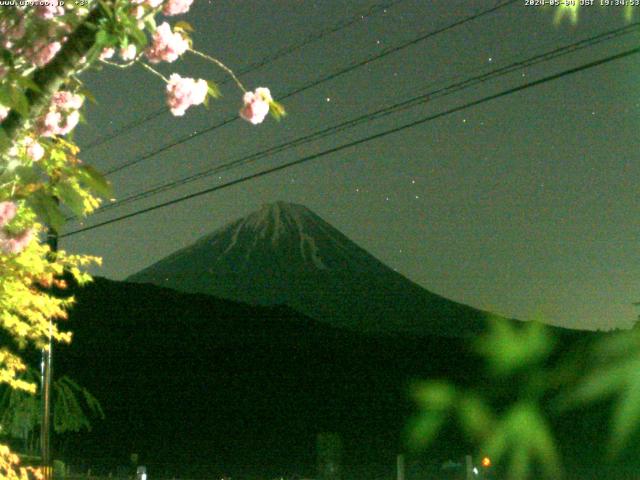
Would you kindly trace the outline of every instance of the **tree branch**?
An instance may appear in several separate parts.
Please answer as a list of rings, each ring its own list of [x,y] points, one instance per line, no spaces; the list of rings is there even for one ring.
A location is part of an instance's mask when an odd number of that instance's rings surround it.
[[[96,26],[104,14],[100,7],[96,6],[79,26],[69,37],[58,53],[49,64],[34,73],[33,80],[41,91],[28,90],[26,95],[29,102],[29,113],[27,117],[23,117],[16,110],[11,110],[8,116],[0,125],[4,132],[12,143],[24,128],[28,120],[36,118],[48,107],[51,97],[78,66],[82,57],[86,56],[94,45],[96,40]],[[4,153],[0,146],[0,154]]]

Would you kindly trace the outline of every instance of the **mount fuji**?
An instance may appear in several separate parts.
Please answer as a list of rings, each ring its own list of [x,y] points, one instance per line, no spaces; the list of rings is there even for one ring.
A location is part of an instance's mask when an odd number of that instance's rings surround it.
[[[306,207],[286,202],[278,202],[268,205],[205,236],[193,244],[174,253],[128,278],[129,282],[148,283],[189,293],[203,293],[256,305],[286,305],[316,320],[363,332],[429,334],[464,337],[483,331],[489,313],[446,299],[419,286],[382,263]]]

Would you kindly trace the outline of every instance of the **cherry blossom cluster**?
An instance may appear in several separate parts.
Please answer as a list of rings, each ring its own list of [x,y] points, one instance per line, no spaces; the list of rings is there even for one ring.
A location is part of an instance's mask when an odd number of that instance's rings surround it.
[[[13,220],[17,212],[17,205],[13,202],[9,201],[0,202],[0,251],[1,251],[7,254],[16,254],[22,251],[30,242],[33,236],[33,232],[32,229],[26,229],[15,235],[11,234],[6,228],[9,223]]]
[[[259,87],[253,92],[246,92],[243,97],[243,101],[244,105],[239,113],[242,118],[255,125],[261,123],[269,112],[270,105],[273,100],[269,89],[264,87]]]
[[[65,135],[75,128],[80,118],[79,110],[84,102],[84,97],[80,95],[67,91],[59,91],[54,94],[49,108],[37,121],[37,130],[38,134],[44,137],[51,137],[57,135]]]
[[[176,60],[189,49],[189,42],[178,32],[172,32],[170,25],[166,22],[163,22],[152,35],[152,44],[146,49],[145,53],[150,62],[154,63],[158,63],[162,61],[171,63]]]
[[[41,2],[33,8],[17,7],[3,13],[0,23],[0,47],[12,53],[13,68],[28,74],[29,70],[34,67],[40,68],[48,64],[60,50],[68,35],[82,19],[87,10],[80,8],[66,11],[65,7],[55,2]],[[0,81],[6,74],[9,68],[0,61]]]
[[[190,106],[202,104],[205,100],[208,93],[208,85],[206,81],[201,79],[197,80],[190,78],[183,78],[178,74],[172,74],[167,85],[167,103],[171,111],[174,116],[182,116]]]
[[[145,5],[153,9],[163,6],[162,13],[166,16],[172,16],[187,13],[191,6],[194,0],[168,0],[165,2],[162,0],[132,0],[132,3],[136,5]]]
[[[19,157],[21,150],[25,154],[27,158],[34,162],[41,160],[45,154],[45,150],[41,143],[32,137],[31,136],[27,136],[17,142],[7,151],[8,157],[15,158]]]

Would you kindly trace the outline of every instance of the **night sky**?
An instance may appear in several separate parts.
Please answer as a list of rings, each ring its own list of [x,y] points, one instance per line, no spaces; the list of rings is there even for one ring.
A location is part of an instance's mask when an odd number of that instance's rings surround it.
[[[281,200],[304,204],[385,263],[427,289],[463,303],[522,319],[536,319],[573,328],[630,327],[638,313],[632,303],[639,300],[640,257],[638,253],[640,153],[640,56],[634,55],[482,104],[310,162],[143,215],[62,239],[62,249],[101,255],[105,264],[96,274],[120,280],[211,231],[268,203]],[[237,120],[111,175],[118,198],[213,167],[409,98],[624,25],[623,11],[616,7],[584,7],[577,25],[555,23],[552,9],[527,6],[522,1],[408,47],[284,100],[288,115],[280,124],[271,119],[258,126]],[[388,8],[368,14],[375,1],[277,1],[197,0],[185,19],[195,27],[195,48],[217,57],[237,71],[361,14],[365,18],[241,77],[248,89],[267,85],[276,99],[313,80],[496,5],[489,0],[387,1]],[[216,175],[90,218],[85,225],[112,218],[423,118],[509,88],[638,46],[638,33],[632,33],[505,76]],[[87,107],[88,124],[80,126],[76,138],[81,148],[164,106],[164,84],[140,67],[125,72],[107,67],[85,77],[99,104]],[[182,119],[166,113],[84,153],[83,160],[105,171],[235,115],[241,104],[241,92],[231,83],[223,84],[223,98],[206,108],[192,107]],[[223,81],[227,76],[214,66],[187,54],[182,61],[158,66],[162,72]],[[80,226],[71,222],[67,233]]]

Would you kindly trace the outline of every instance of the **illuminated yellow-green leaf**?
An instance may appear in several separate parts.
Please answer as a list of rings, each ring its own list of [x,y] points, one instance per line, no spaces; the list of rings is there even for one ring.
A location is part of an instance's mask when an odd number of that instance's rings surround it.
[[[273,100],[269,102],[269,110],[270,114],[277,120],[280,120],[282,117],[286,116],[286,112],[284,106],[278,102],[274,100]]]
[[[410,448],[415,449],[424,448],[431,444],[436,438],[438,433],[444,424],[446,416],[443,412],[431,412],[425,411],[419,416],[412,420],[409,425],[407,443]]]
[[[174,26],[174,31],[177,30],[181,30],[187,32],[192,33],[196,30],[192,27],[192,25],[185,21],[178,21]]]
[[[548,332],[547,328],[543,324],[536,322],[530,322],[517,326],[513,325],[509,322],[500,320],[491,320],[488,333],[482,336],[476,345],[477,351],[485,357],[493,373],[500,375],[508,375],[526,366],[533,365],[546,359],[553,348],[554,340]]]
[[[4,150],[10,148],[11,144],[11,142],[4,129],[3,129],[0,124],[0,150]]]
[[[112,187],[110,183],[102,174],[92,167],[87,165],[83,165],[78,168],[78,176],[81,182],[85,184],[93,191],[99,195],[106,198],[112,196]]]
[[[208,91],[208,95],[212,97],[213,98],[218,98],[222,95],[218,86],[214,81],[208,80],[207,79]]]
[[[490,408],[479,396],[472,394],[468,394],[461,397],[458,402],[458,412],[461,426],[471,438],[485,438],[491,430],[495,422],[494,416]]]
[[[454,386],[448,383],[435,381],[433,382],[423,382],[414,387],[413,392],[413,396],[420,407],[431,410],[442,411],[452,407],[456,397],[456,390]]]
[[[564,404],[570,406],[577,404],[596,401],[609,397],[617,397],[613,411],[609,455],[614,456],[619,454],[640,421],[640,333],[636,330],[628,332],[620,332],[598,343],[594,349],[594,357],[590,360],[594,365],[584,378],[579,383],[576,388],[564,397]]]
[[[40,191],[37,191],[27,199],[30,206],[42,221],[45,224],[57,230],[59,230],[64,224],[65,218],[61,211],[59,206],[53,198],[46,194]]]
[[[537,406],[530,402],[518,402],[501,418],[487,441],[483,450],[489,454],[496,463],[508,457],[509,461],[509,478],[515,480],[526,480],[532,477],[533,473],[539,469],[545,478],[557,480],[562,477],[558,452],[549,425]]]
[[[71,209],[73,213],[80,216],[85,213],[84,197],[80,194],[78,190],[68,183],[60,183],[56,185],[55,192],[56,196],[61,200],[64,205]]]
[[[22,89],[13,86],[10,90],[10,94],[11,102],[10,104],[11,108],[16,110],[21,116],[25,117],[29,117],[29,102],[27,98]]]

